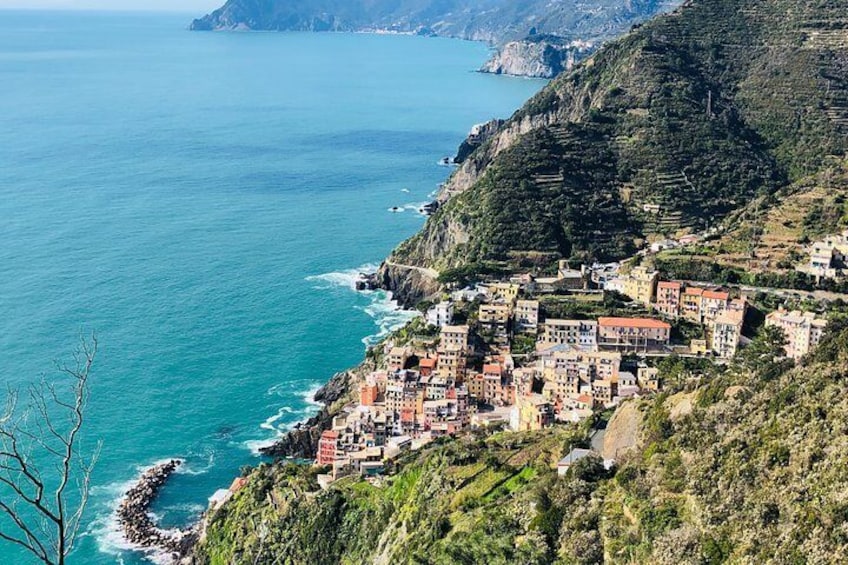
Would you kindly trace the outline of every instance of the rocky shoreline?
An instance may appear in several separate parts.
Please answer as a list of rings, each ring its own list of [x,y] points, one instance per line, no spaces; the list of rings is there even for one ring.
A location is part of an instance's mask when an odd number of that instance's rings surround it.
[[[322,432],[332,427],[332,420],[335,415],[330,409],[332,404],[350,394],[354,376],[352,371],[346,371],[335,374],[328,383],[316,392],[314,400],[323,404],[318,414],[297,425],[283,437],[272,445],[260,450],[263,455],[279,458],[314,459],[317,454],[317,446]]]
[[[171,555],[174,562],[189,554],[198,537],[197,527],[186,530],[164,530],[158,527],[150,515],[150,507],[171,476],[176,472],[183,462],[177,459],[173,459],[164,463],[152,467],[144,472],[135,486],[127,491],[116,512],[126,540],[131,543],[146,550],[163,552]]]

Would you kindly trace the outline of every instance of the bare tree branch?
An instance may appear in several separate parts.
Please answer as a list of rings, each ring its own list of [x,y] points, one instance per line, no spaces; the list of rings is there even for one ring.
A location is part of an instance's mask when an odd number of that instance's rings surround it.
[[[79,442],[89,395],[88,381],[97,351],[97,338],[93,336],[88,339],[82,338],[71,365],[59,365],[58,369],[63,378],[70,381],[67,390],[45,379],[28,388],[27,403],[21,408],[19,391],[8,388],[5,409],[0,416],[0,540],[23,548],[47,565],[63,565],[77,538],[89,496],[91,472],[99,457],[101,446],[100,442],[87,460],[79,452]],[[76,495],[69,500],[70,491]]]

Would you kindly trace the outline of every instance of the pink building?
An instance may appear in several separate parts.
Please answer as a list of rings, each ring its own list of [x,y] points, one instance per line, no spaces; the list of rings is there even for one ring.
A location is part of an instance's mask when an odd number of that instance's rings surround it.
[[[656,310],[660,312],[663,316],[670,318],[676,318],[679,316],[682,288],[681,283],[662,281],[658,283],[657,292],[657,298],[655,306]]]

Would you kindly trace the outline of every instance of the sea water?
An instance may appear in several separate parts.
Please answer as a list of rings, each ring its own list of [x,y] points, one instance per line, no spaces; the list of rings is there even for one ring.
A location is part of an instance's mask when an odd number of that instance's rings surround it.
[[[310,395],[334,373],[360,362],[365,345],[408,318],[381,293],[355,293],[352,284],[360,270],[370,270],[400,242],[424,223],[417,210],[450,171],[437,162],[454,151],[473,124],[510,114],[543,83],[474,73],[488,55],[482,44],[430,38],[345,34],[247,33],[191,33],[185,30],[191,15],[24,12],[0,12],[0,374],[5,385],[23,386],[45,374],[56,379],[53,361],[70,357],[81,333],[96,332],[99,343],[83,447],[102,441],[102,455],[94,473],[92,498],[73,563],[139,563],[146,558],[123,542],[112,513],[117,500],[142,469],[162,459],[181,457],[187,462],[153,509],[165,526],[179,526],[197,518],[215,489],[226,488],[243,465],[258,464],[257,448],[316,411]],[[32,560],[0,543],[0,563],[27,563]]]

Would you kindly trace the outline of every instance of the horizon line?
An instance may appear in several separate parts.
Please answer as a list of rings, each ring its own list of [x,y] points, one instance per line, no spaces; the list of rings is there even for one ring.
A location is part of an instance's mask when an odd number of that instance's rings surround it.
[[[140,7],[135,8],[131,7],[125,8],[87,8],[38,6],[33,7],[0,6],[0,12],[69,12],[80,13],[84,12],[95,13],[154,13],[177,14],[193,15],[198,18],[202,17],[214,11],[214,9],[200,14],[189,9],[148,8]]]

